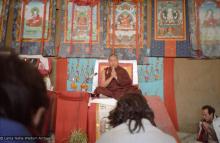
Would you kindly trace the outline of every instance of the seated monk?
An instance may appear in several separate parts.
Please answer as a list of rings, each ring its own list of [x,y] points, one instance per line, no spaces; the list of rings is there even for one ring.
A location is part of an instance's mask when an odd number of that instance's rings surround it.
[[[106,68],[100,73],[102,74],[101,83],[95,90],[94,92],[96,95],[100,95],[101,94],[105,96],[111,97],[117,99],[118,99],[122,96],[127,92],[139,92],[138,88],[132,85],[132,81],[127,71],[118,64],[118,58],[116,55],[112,54],[108,59],[109,65],[110,66]]]

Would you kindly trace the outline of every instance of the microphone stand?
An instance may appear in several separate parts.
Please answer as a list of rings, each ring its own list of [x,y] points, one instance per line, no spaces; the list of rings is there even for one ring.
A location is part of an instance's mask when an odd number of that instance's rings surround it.
[[[85,84],[89,82],[88,81],[92,79],[92,78],[98,74],[99,73],[93,73],[93,74],[85,78],[86,79],[82,82],[81,86],[83,85],[89,86]],[[91,93],[89,93],[90,97],[92,97],[94,95]],[[86,89],[87,94],[88,93],[87,90],[88,90],[88,86]],[[81,87],[81,92],[83,88]]]
[[[81,90],[80,91],[80,101],[84,100],[83,99],[83,94],[82,96],[83,91],[82,88],[83,90],[82,85],[85,85],[90,79],[96,75],[98,74],[96,73],[95,73],[91,75],[85,78],[85,79],[80,86]],[[77,124],[78,122],[77,126],[77,130],[79,127],[79,122],[80,112],[79,113],[78,117],[77,115],[78,119],[77,117]],[[80,110],[81,106],[80,107],[80,102],[78,103],[78,107],[77,111],[80,111]],[[88,92],[87,91],[88,87],[86,89],[87,94]]]

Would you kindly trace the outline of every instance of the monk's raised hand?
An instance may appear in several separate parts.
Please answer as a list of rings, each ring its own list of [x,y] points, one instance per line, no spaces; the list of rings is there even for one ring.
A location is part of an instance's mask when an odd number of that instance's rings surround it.
[[[207,132],[211,131],[209,129],[209,124],[206,122],[202,122],[203,129],[207,131]]]
[[[117,79],[117,74],[114,67],[112,69],[111,76],[116,79]]]

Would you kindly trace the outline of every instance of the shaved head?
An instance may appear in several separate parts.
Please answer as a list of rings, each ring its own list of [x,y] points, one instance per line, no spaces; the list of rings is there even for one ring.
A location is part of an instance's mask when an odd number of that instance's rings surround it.
[[[117,55],[113,54],[111,54],[108,59],[108,60],[110,67],[112,67],[116,68],[118,65],[118,59]]]
[[[118,56],[115,54],[111,54],[108,59],[109,61],[111,57],[115,57],[118,61]]]

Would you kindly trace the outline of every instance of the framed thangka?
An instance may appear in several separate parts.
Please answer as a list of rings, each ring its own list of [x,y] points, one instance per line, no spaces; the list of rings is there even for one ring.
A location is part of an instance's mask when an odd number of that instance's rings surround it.
[[[134,3],[132,2],[121,2],[116,4],[114,2],[110,3],[109,3],[107,25],[107,48],[136,48],[138,43],[138,48],[143,48],[143,36],[144,32],[143,15],[143,5],[139,2]]]
[[[220,55],[220,2],[216,0],[196,0],[195,2],[196,10],[195,8],[196,22],[196,31],[195,35],[196,39],[196,42],[194,46],[199,50],[201,55],[207,57],[219,57]]]
[[[6,29],[8,16],[9,0],[0,0],[0,48],[5,48],[4,45],[6,33]]]
[[[87,6],[82,5],[78,5],[71,0],[66,0],[65,7],[64,30],[64,43],[87,43],[91,42],[94,43],[98,43],[99,41],[99,18],[100,8],[100,4],[94,5],[96,6],[91,6],[87,5]]]
[[[54,55],[55,53],[54,47],[55,47],[54,39],[55,33],[55,10],[56,9],[52,8],[56,6],[55,0],[32,0],[26,1],[22,0],[18,0],[15,4],[15,21],[13,27],[13,39],[16,44],[16,48],[18,48],[22,54],[35,54]],[[54,19],[54,21],[51,20]]]
[[[186,38],[186,27],[185,7],[185,0],[155,0],[155,9],[154,7],[155,19],[154,23],[155,25],[155,31],[154,29],[155,40],[185,40]]]
[[[50,1],[45,1],[47,2],[41,1],[33,1],[31,2],[26,2],[28,3],[23,2],[22,4],[21,15],[21,22],[20,29],[18,32],[17,40],[28,41],[41,41],[41,40],[43,36],[43,31],[45,27],[44,36],[44,40],[48,40],[48,39],[50,35],[48,24],[51,19],[51,16],[49,16],[49,12],[51,15],[50,6]]]

